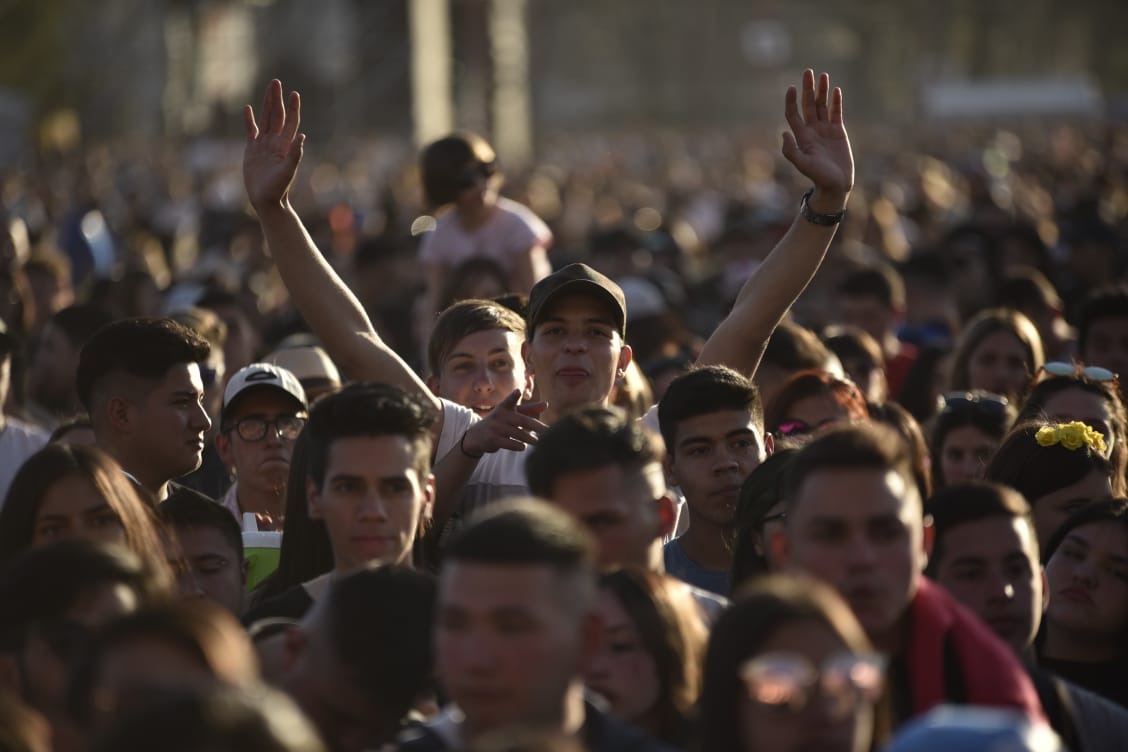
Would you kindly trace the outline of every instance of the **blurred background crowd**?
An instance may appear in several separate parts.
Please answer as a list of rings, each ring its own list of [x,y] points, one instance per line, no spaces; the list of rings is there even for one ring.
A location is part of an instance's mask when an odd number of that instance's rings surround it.
[[[232,373],[300,325],[267,258],[239,178],[242,104],[256,99],[270,76],[303,93],[310,140],[294,199],[320,247],[353,286],[380,332],[410,363],[420,366],[425,335],[411,311],[422,285],[415,258],[419,235],[430,227],[416,169],[417,146],[457,126],[484,133],[498,150],[505,194],[531,207],[554,231],[551,263],[585,260],[628,285],[632,318],[660,318],[662,331],[632,344],[643,367],[691,349],[714,328],[736,290],[790,222],[800,192],[779,152],[779,93],[801,67],[829,70],[848,93],[846,112],[858,165],[857,187],[828,263],[793,312],[797,321],[816,330],[835,321],[824,296],[850,261],[887,260],[902,267],[908,293],[901,335],[917,343],[954,337],[969,315],[992,304],[1005,268],[1020,262],[1050,280],[1067,320],[1083,292],[1122,274],[1125,264],[1128,61],[1110,36],[1128,13],[1118,2],[1080,2],[1058,19],[1054,3],[871,2],[851,7],[825,2],[546,2],[539,0],[237,2],[123,0],[100,4],[52,0],[5,3],[0,98],[3,234],[0,318],[33,349],[50,315],[74,302],[95,303],[118,316],[164,313],[196,303],[205,292],[224,291],[237,305],[242,352],[229,342],[227,370]],[[499,293],[486,271],[458,276],[445,298]],[[18,412],[25,393],[18,360],[10,405]]]

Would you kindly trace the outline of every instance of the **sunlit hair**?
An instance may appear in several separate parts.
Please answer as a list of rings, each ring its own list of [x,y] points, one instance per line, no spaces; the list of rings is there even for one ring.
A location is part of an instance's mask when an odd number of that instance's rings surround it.
[[[995,333],[1006,332],[1015,337],[1023,348],[1028,374],[1031,379],[1044,362],[1043,348],[1040,336],[1035,326],[1023,313],[1009,309],[995,308],[982,311],[974,316],[967,324],[957,343],[953,356],[950,378],[950,389],[958,391],[966,391],[972,388],[970,382],[970,364],[972,356],[984,340]]]
[[[496,162],[496,153],[485,139],[473,132],[458,132],[433,142],[424,148],[420,156],[420,171],[425,196],[431,208],[437,208],[455,201],[465,186],[462,181],[465,171],[476,164],[493,166]]]
[[[867,420],[869,415],[865,399],[856,385],[849,381],[838,378],[823,370],[811,369],[796,373],[787,380],[770,404],[765,408],[765,428],[774,433],[789,416],[790,411],[798,401],[812,397],[825,395],[833,399],[845,409],[850,420]]]
[[[771,575],[758,580],[748,587],[738,591],[733,603],[720,617],[712,629],[705,658],[699,717],[700,750],[709,752],[741,749],[738,715],[741,695],[746,691],[738,670],[746,661],[759,653],[766,642],[782,630],[799,623],[814,623],[824,626],[842,640],[848,650],[860,654],[869,652],[871,648],[863,630],[847,604],[829,587],[813,579],[795,575]]]
[[[514,311],[492,300],[469,299],[454,303],[442,312],[432,328],[427,350],[428,368],[433,376],[439,376],[447,359],[461,340],[470,335],[481,331],[500,330],[517,334],[522,341],[525,337],[526,327],[524,319]]]
[[[614,386],[611,398],[611,403],[626,411],[632,419],[641,419],[654,404],[653,390],[649,381],[638,364],[636,360],[632,360],[624,370],[624,376],[617,380]]]
[[[691,594],[682,583],[669,577],[637,567],[628,567],[602,575],[599,587],[615,598],[634,624],[643,647],[653,660],[659,683],[659,692],[653,714],[658,722],[657,739],[672,744],[683,743],[688,716],[697,699],[700,690],[701,670],[707,631],[699,609]]]
[[[30,457],[21,467],[13,480],[0,513],[0,561],[9,560],[32,546],[36,520],[44,497],[54,484],[68,478],[75,477],[87,480],[119,519],[124,530],[125,546],[133,551],[159,576],[172,580],[157,520],[150,506],[143,501],[138,490],[113,459],[97,448],[83,445],[51,444]]]

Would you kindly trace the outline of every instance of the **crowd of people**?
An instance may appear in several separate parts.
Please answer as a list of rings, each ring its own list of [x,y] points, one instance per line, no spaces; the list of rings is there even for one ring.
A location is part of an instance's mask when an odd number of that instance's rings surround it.
[[[301,96],[272,80],[260,108],[246,107],[241,189],[199,152],[162,185],[151,168],[117,171],[91,154],[78,192],[25,174],[5,181],[0,313],[0,748],[15,750],[588,750],[740,751],[994,749],[1117,751],[1128,737],[1128,421],[1120,375],[1128,367],[1128,256],[1123,252],[1128,200],[1114,137],[1094,148],[1064,128],[1044,145],[1002,132],[983,144],[976,163],[920,157],[912,164],[877,142],[855,168],[840,90],[809,70],[785,96],[781,163],[752,148],[714,165],[715,141],[658,163],[644,145],[623,144],[610,156],[563,148],[506,187],[496,153],[479,135],[457,132],[424,148],[412,178],[391,178],[381,199],[346,201],[374,178],[304,163]],[[44,175],[68,172],[45,157]]]

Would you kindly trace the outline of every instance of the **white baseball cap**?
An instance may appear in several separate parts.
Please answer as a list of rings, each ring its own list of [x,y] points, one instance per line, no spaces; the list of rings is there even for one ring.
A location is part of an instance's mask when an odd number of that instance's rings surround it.
[[[221,415],[221,422],[234,400],[241,394],[251,389],[262,388],[271,388],[281,391],[296,400],[304,411],[308,408],[308,403],[301,383],[291,371],[273,364],[259,362],[246,366],[234,374],[228,382],[224,392]]]

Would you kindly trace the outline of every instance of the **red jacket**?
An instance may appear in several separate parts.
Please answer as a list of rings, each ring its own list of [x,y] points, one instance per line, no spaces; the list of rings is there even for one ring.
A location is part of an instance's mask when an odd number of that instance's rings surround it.
[[[941,587],[922,577],[911,607],[911,632],[904,656],[907,670],[913,716],[918,715],[946,702],[961,702],[966,704],[1009,707],[1021,710],[1033,720],[1045,719],[1034,685],[1013,651],[994,634],[970,611],[960,604]]]

